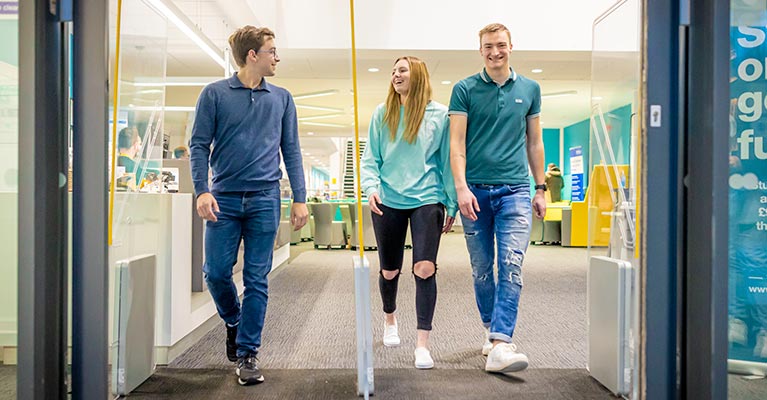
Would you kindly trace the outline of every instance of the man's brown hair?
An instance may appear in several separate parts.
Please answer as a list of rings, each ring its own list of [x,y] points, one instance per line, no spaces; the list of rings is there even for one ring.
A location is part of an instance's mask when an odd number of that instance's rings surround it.
[[[510,33],[509,29],[502,24],[498,23],[493,23],[486,26],[479,31],[480,46],[482,45],[481,40],[482,40],[482,36],[486,34],[493,33],[501,31],[505,31],[509,38],[509,44],[511,44],[511,40]]]
[[[267,40],[276,38],[274,34],[269,28],[258,28],[250,25],[246,25],[238,29],[230,35],[228,41],[236,64],[240,67],[245,67],[247,57],[250,50],[258,51]]]

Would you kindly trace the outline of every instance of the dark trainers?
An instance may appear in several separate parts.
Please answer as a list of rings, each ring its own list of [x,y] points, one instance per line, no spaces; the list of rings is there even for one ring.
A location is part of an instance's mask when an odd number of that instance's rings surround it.
[[[259,369],[257,363],[258,361],[255,355],[251,355],[239,358],[236,371],[238,378],[239,385],[245,385],[258,384],[264,382],[264,378]]]
[[[237,345],[236,341],[238,330],[238,326],[230,327],[226,325],[227,334],[226,339],[226,354],[229,361],[236,362],[238,361],[237,352]]]

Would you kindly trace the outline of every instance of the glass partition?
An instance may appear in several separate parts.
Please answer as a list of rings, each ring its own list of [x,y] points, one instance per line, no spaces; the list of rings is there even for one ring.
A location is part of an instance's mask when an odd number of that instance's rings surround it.
[[[767,381],[751,379],[767,375],[767,250],[767,131],[767,115],[765,111],[765,93],[767,89],[764,72],[767,53],[766,34],[767,10],[762,2],[732,2],[730,36],[730,69],[729,166],[729,252],[728,341],[729,399],[764,398],[767,394]]]
[[[157,301],[169,292],[161,286],[161,265],[169,250],[171,238],[167,234],[167,226],[171,224],[172,205],[162,193],[166,191],[162,184],[161,161],[165,152],[164,140],[163,108],[165,99],[164,86],[156,84],[165,80],[168,32],[166,20],[145,2],[123,2],[120,10],[115,0],[110,5],[110,89],[118,92],[116,104],[113,91],[109,93],[109,132],[105,132],[110,139],[110,165],[114,165],[110,175],[114,190],[110,197],[110,223],[111,239],[108,262],[110,288],[109,303],[111,389],[114,394],[126,394],[151,373],[158,356],[155,347],[155,336],[161,338],[161,324],[154,322],[155,308],[163,315]]]
[[[18,211],[18,92],[19,88],[18,81],[19,51],[18,2],[0,2],[0,49],[0,224],[3,228],[0,234],[0,254],[4,255],[0,267],[0,398],[14,398],[16,394],[16,382],[17,314],[18,296],[17,283],[18,255],[17,251]]]
[[[573,201],[572,209],[573,217],[588,227],[589,265],[589,368],[593,376],[614,393],[637,399],[639,363],[639,299],[640,253],[636,242],[638,226],[636,213],[640,179],[638,173],[641,130],[637,117],[641,102],[640,84],[641,70],[640,38],[641,26],[641,2],[637,0],[620,1],[594,22],[593,31],[590,137],[588,148],[568,149],[582,154],[581,179],[585,184],[584,202]],[[600,329],[611,329],[611,335],[601,335]],[[601,320],[596,315],[610,315],[609,321]],[[607,310],[605,304],[618,305]],[[604,357],[614,353],[617,357]]]

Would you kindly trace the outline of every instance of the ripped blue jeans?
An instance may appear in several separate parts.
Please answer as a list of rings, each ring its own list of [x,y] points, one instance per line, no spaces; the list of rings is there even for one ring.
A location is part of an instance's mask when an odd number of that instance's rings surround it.
[[[463,228],[472,267],[476,301],[483,324],[490,329],[490,338],[511,343],[516,323],[520,295],[523,284],[521,269],[530,238],[532,214],[529,184],[504,185],[470,184],[469,188],[477,199],[481,211],[477,213],[478,218],[476,222],[462,217]],[[497,285],[493,268],[495,256],[496,242],[498,250],[497,254],[498,276]]]

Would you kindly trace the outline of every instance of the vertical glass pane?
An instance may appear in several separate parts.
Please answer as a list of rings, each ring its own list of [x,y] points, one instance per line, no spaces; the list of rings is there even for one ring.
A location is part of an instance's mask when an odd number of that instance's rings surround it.
[[[0,262],[0,398],[15,398],[16,388],[17,307],[17,227],[18,223],[17,210],[18,184],[18,67],[19,63],[18,42],[18,3],[14,1],[0,1],[0,72],[0,227],[0,252],[3,256]]]
[[[767,381],[748,379],[767,374],[767,245],[767,139],[767,112],[765,108],[767,48],[766,40],[767,10],[763,2],[734,1],[731,7],[730,97],[729,160],[729,266],[728,327],[729,355],[728,368],[731,374],[729,381],[729,398],[767,398]]]
[[[155,310],[157,306],[156,285],[160,263],[170,248],[168,230],[171,205],[161,180],[161,170],[164,153],[164,121],[165,79],[167,44],[167,20],[145,2],[123,2],[119,11],[114,0],[111,7],[110,38],[110,88],[118,90],[118,102],[114,103],[114,93],[110,92],[109,124],[110,150],[108,156],[114,157],[114,168],[109,178],[114,180],[115,191],[111,200],[111,243],[109,247],[109,317],[110,339],[111,389],[114,394],[127,394],[148,377],[153,371],[156,357],[155,348]],[[118,10],[121,16],[118,46]],[[119,80],[114,82],[115,70]]]
[[[619,362],[609,364],[610,370],[632,372],[618,375],[615,380],[599,376],[601,369],[591,364],[592,375],[614,392],[637,398],[639,356],[637,352],[639,325],[638,312],[639,296],[637,288],[640,274],[640,255],[636,243],[638,226],[636,213],[640,179],[637,165],[640,137],[640,126],[636,117],[640,104],[641,56],[640,52],[641,4],[640,0],[628,0],[619,3],[595,22],[593,29],[590,144],[588,149],[576,149],[583,152],[584,177],[587,185],[583,210],[588,216],[588,244],[590,248],[589,283],[602,281],[598,277],[617,276],[607,287],[591,288],[589,302],[590,314],[604,310],[603,304],[618,304],[617,317],[610,327],[618,334],[601,341],[595,329],[607,327],[590,325],[590,360],[600,360],[601,355],[614,350]],[[582,205],[574,202],[573,213]]]

